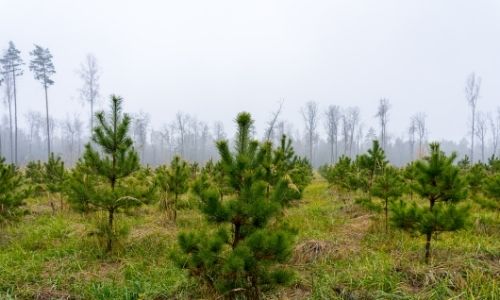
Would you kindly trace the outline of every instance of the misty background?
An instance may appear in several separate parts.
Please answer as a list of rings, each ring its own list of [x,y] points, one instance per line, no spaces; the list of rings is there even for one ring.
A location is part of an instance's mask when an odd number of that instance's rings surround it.
[[[388,99],[387,151],[393,163],[400,164],[411,159],[409,132],[412,118],[421,113],[425,116],[425,141],[442,141],[444,150],[457,150],[462,156],[470,151],[471,115],[464,91],[468,76],[473,72],[481,78],[480,96],[477,102],[477,111],[496,120],[500,96],[500,2],[492,0],[468,1],[261,1],[77,1],[20,1],[0,0],[2,23],[0,27],[0,48],[3,52],[13,40],[25,63],[24,74],[17,79],[17,104],[19,124],[19,164],[34,159],[46,159],[44,123],[33,125],[33,114],[45,115],[44,89],[27,68],[34,43],[50,50],[55,68],[54,83],[48,90],[50,115],[53,119],[53,151],[62,155],[70,165],[78,158],[78,151],[88,139],[89,107],[80,97],[82,82],[78,72],[90,52],[96,59],[100,70],[98,109],[106,108],[109,95],[113,93],[125,98],[125,110],[136,118],[132,133],[145,163],[158,164],[170,159],[173,154],[183,154],[187,159],[203,161],[214,155],[213,143],[223,126],[226,137],[234,135],[233,120],[239,111],[249,111],[256,120],[255,133],[264,139],[268,123],[282,104],[273,140],[277,140],[281,132],[292,136],[298,153],[308,155],[307,127],[301,112],[311,100],[318,105],[318,121],[314,140],[313,163],[317,165],[330,161],[325,112],[329,105],[339,105],[343,114],[351,108],[359,107],[359,118],[355,130],[355,144],[348,154],[355,155],[370,146],[371,139],[380,137],[381,129],[376,115],[380,99]],[[11,160],[8,112],[2,87],[0,113],[2,155]],[[70,141],[66,124],[75,123],[80,120],[81,131]],[[493,136],[487,131],[487,156],[493,154]],[[186,125],[181,145],[179,119]],[[344,154],[344,146],[339,144],[339,154]],[[479,147],[475,158],[481,159]],[[33,134],[33,126],[40,130]]]

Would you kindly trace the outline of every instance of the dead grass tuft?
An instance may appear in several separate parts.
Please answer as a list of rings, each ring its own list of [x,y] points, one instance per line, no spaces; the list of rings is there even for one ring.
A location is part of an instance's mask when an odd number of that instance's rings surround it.
[[[305,264],[314,262],[322,258],[326,257],[330,255],[335,251],[332,242],[328,241],[316,240],[309,240],[304,242],[303,242],[296,246],[293,257],[292,262],[295,264]]]
[[[34,299],[39,300],[73,300],[80,299],[74,296],[73,296],[67,292],[53,289],[46,289],[44,288],[36,293]]]

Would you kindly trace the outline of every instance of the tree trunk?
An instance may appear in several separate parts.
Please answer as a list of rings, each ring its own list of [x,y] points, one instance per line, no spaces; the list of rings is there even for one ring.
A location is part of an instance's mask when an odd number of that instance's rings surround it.
[[[239,222],[235,222],[237,223],[234,223],[234,237],[232,245],[232,248],[235,249],[239,242],[241,238],[241,224]]]
[[[14,98],[14,126],[15,130],[14,137],[15,140],[14,145],[15,150],[14,151],[14,157],[15,165],[19,164],[18,163],[18,134],[17,115],[17,99],[16,82],[16,78],[15,71],[13,68],[13,75],[12,73],[13,78]]]
[[[385,199],[385,205],[384,209],[385,215],[385,228],[387,234],[388,232],[388,199]]]
[[[428,265],[430,257],[430,252],[431,242],[432,232],[430,232],[426,234],[425,254],[425,261]]]
[[[108,253],[112,251],[113,230],[114,214],[114,208],[108,210],[108,231],[109,229],[108,235],[106,251]]]
[[[472,124],[471,141],[471,162],[474,163],[474,144],[475,126],[475,106],[476,105],[472,106]]]
[[[332,140],[330,147],[330,163],[333,164],[334,162],[334,145]]]
[[[50,140],[50,136],[49,113],[48,96],[48,92],[47,90],[48,88],[46,84],[44,86],[45,93],[46,111],[46,123],[47,129],[46,127],[47,133],[47,138],[48,154],[48,158],[50,158],[51,149]]]
[[[90,121],[90,136],[92,136],[93,132],[93,123],[94,115],[93,110],[94,112],[93,103],[95,101],[91,100],[90,103],[90,114],[91,112]]]
[[[309,153],[309,157],[311,165],[313,165],[313,134],[314,133],[310,132],[309,137],[309,147],[310,145]]]
[[[250,276],[251,284],[250,296],[249,298],[253,300],[261,300],[260,291],[258,284],[257,276],[253,275]]]
[[[334,161],[336,164],[338,157],[338,141],[336,137],[335,140],[335,154]]]
[[[10,161],[13,162],[14,162],[14,156],[13,145],[14,145],[13,141],[13,137],[12,118],[12,109],[11,98],[10,94],[8,95],[7,95],[9,115],[9,126],[10,152]]]
[[[175,224],[177,216],[177,211],[176,207],[177,208],[178,195],[179,194],[175,193],[175,200],[172,206],[173,214],[173,220]]]

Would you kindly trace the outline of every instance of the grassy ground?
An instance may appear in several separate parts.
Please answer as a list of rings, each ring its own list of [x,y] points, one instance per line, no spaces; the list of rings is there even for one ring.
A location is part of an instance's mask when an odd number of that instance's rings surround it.
[[[267,293],[268,299],[500,299],[500,221],[497,215],[486,211],[471,203],[473,215],[469,229],[456,233],[439,235],[432,245],[432,262],[428,265],[423,263],[424,239],[393,230],[386,234],[381,216],[348,201],[341,201],[329,190],[325,182],[317,180],[306,190],[304,199],[286,211],[284,220],[298,229],[297,246],[290,264],[298,271],[294,285]],[[155,206],[143,207],[119,216],[119,225],[130,234],[118,247],[117,252],[110,257],[103,257],[96,238],[91,234],[95,227],[96,215],[82,215],[66,209],[53,214],[46,198],[30,199],[27,206],[29,213],[19,222],[0,229],[0,299],[211,299],[170,261],[170,252],[174,250],[179,230],[193,230],[205,226],[204,221],[191,201],[185,200],[185,208],[179,212],[177,226],[165,222],[164,216]]]

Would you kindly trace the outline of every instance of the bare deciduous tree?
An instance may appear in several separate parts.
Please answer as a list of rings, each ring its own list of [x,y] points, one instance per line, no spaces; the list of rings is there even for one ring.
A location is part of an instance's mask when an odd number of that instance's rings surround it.
[[[178,137],[178,141],[179,149],[181,157],[185,157],[185,143],[187,131],[187,125],[189,121],[189,115],[185,114],[181,112],[176,113],[175,123],[175,127],[178,132],[179,136]]]
[[[226,135],[224,130],[224,126],[222,122],[218,121],[215,121],[213,125],[213,137],[215,141],[223,140],[226,139]]]
[[[422,158],[424,154],[424,146],[425,138],[427,134],[426,121],[426,117],[427,117],[425,113],[417,113],[412,117],[412,121],[415,125],[418,138],[418,145],[419,143],[418,152],[418,158]]]
[[[76,130],[73,122],[70,117],[66,117],[66,118],[62,124],[62,128],[64,137],[64,140],[66,144],[66,148],[67,152],[66,151],[67,160],[72,164],[74,163],[75,153],[75,144]]]
[[[355,140],[356,140],[356,155],[359,154],[362,150],[362,140],[364,132],[363,124],[360,124],[358,127]]]
[[[481,145],[481,161],[485,163],[485,142],[487,130],[487,120],[485,116],[482,112],[478,112],[476,118],[476,122],[477,124],[475,133],[477,138],[478,138]]]
[[[330,146],[330,163],[336,163],[338,156],[338,134],[340,122],[342,116],[339,107],[334,105],[330,105],[325,112],[325,128],[327,132],[327,136],[328,142]]]
[[[35,138],[38,143],[40,140],[40,129],[42,125],[43,127],[43,119],[42,115],[38,112],[33,111],[29,111],[26,115],[27,125],[28,123],[29,138],[29,142],[28,149],[29,159],[32,160],[33,158],[33,141]]]
[[[90,133],[94,132],[93,131],[94,109],[95,104],[99,97],[99,88],[100,70],[98,66],[97,59],[91,54],[87,54],[84,62],[80,65],[80,69],[78,73],[83,82],[82,86],[79,91],[80,91],[80,99],[89,104],[90,108],[90,118],[89,122]]]
[[[492,153],[495,157],[497,154],[498,144],[500,137],[500,108],[498,108],[496,114],[496,116],[494,116],[490,113],[489,112],[488,117],[490,127],[491,137],[492,149]]]
[[[201,128],[200,141],[201,144],[200,149],[200,153],[201,159],[203,162],[207,159],[206,154],[206,150],[208,146],[210,138],[210,134],[209,127],[206,123],[202,122],[200,124]]]
[[[309,154],[309,159],[312,164],[313,162],[313,151],[315,139],[317,134],[316,129],[317,131],[318,117],[319,119],[318,110],[318,104],[313,101],[309,101],[301,110],[302,115],[305,123],[305,128],[307,139]]]
[[[83,124],[79,117],[78,116],[74,116],[73,119],[73,126],[76,138],[76,145],[77,157],[80,157],[81,155],[82,142],[83,128]]]
[[[162,162],[166,162],[171,160],[172,155],[172,134],[171,130],[167,124],[164,124],[159,132],[160,138],[160,153],[164,153],[165,154],[165,158],[159,161]]]
[[[390,104],[388,99],[384,98],[382,98],[379,103],[378,110],[376,115],[379,119],[380,129],[381,130],[380,135],[382,149],[385,151],[386,150],[387,140],[386,132],[388,119],[388,112],[390,108]]]
[[[268,141],[272,141],[274,138],[274,131],[278,118],[281,113],[283,105],[283,100],[281,100],[279,104],[279,106],[277,110],[273,112],[272,113],[271,119],[267,122],[267,128],[265,132],[265,140]]]
[[[147,136],[150,119],[150,115],[143,112],[140,112],[133,117],[133,132],[134,140],[141,154],[141,160],[144,160],[145,156],[145,150],[147,142]]]
[[[471,145],[470,156],[471,162],[474,162],[474,137],[476,133],[475,126],[476,111],[477,103],[479,96],[481,84],[481,77],[476,77],[475,73],[471,73],[466,81],[465,92],[465,96],[468,103],[471,108]]]
[[[360,111],[358,107],[350,107],[345,110],[342,119],[343,129],[344,155],[352,156],[354,137],[356,131],[356,127],[359,123]]]
[[[410,151],[410,160],[413,161],[414,159],[415,140],[415,134],[417,130],[416,123],[415,119],[413,117],[410,121],[410,125],[408,129],[408,139]]]

